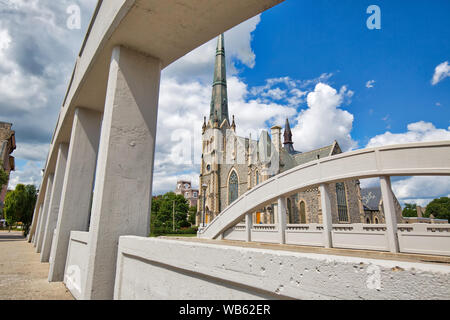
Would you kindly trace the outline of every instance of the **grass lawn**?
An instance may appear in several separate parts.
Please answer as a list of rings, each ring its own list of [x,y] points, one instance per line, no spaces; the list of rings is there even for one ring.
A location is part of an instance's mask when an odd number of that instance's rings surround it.
[[[164,234],[159,236],[174,237],[195,237],[198,235],[196,234]],[[154,235],[150,235],[150,237],[157,237]]]

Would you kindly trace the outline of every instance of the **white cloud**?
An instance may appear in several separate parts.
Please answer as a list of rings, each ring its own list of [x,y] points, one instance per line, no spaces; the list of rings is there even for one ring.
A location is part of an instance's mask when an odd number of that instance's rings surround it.
[[[383,134],[378,135],[370,139],[366,147],[373,147],[387,145],[407,143],[416,142],[437,141],[444,140],[450,140],[450,127],[446,129],[440,129],[436,128],[433,124],[429,122],[420,121],[418,122],[409,124],[407,127],[407,132],[395,134],[388,131]]]
[[[392,183],[393,192],[401,203],[415,203],[422,206],[426,206],[431,201],[436,198],[447,196],[450,190],[450,177],[444,176],[415,176],[396,181]]]
[[[366,88],[373,88],[376,81],[374,80],[369,80],[366,84]]]
[[[450,66],[448,63],[448,61],[445,61],[437,66],[435,69],[435,71],[433,77],[431,81],[432,85],[435,85],[441,81],[448,77],[450,77]]]
[[[8,189],[12,190],[15,189],[16,185],[20,183],[21,184],[32,184],[39,188],[42,179],[41,175],[41,171],[46,164],[43,162],[33,161],[29,161],[20,169],[16,167],[16,171],[11,172],[10,177]]]
[[[344,85],[339,92],[330,86],[323,83],[318,83],[313,91],[307,95],[307,102],[308,108],[301,111],[296,120],[297,124],[292,130],[295,148],[301,151],[307,151],[328,145],[336,139],[344,151],[350,150],[356,147],[357,143],[351,138],[351,133],[354,117],[347,111],[340,108],[345,101],[353,96],[353,92],[348,90]]]

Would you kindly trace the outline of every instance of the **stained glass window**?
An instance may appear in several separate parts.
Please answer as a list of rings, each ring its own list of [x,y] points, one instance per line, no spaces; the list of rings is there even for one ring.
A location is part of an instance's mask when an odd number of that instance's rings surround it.
[[[338,216],[339,222],[348,222],[348,213],[346,196],[345,185],[344,183],[336,183],[336,192],[337,198],[338,212]]]
[[[238,177],[235,171],[233,171],[230,176],[228,185],[229,203],[230,204],[238,198]]]

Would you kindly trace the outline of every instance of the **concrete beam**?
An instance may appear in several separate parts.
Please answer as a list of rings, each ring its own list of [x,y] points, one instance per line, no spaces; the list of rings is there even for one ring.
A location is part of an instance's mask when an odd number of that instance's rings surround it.
[[[252,213],[247,213],[246,216],[245,220],[246,228],[246,241],[249,242],[251,241],[251,233],[253,226],[253,220]],[[223,233],[222,234],[223,236]]]
[[[123,235],[133,235],[148,236],[150,229],[151,196],[154,154],[155,145],[161,64],[159,60],[122,47],[115,47],[112,54],[105,107],[97,165],[89,238],[89,256],[84,299],[112,299],[113,295],[117,252],[119,237]]]
[[[68,153],[68,144],[63,143],[59,145],[58,158],[56,167],[49,206],[49,208],[45,225],[45,230],[43,239],[41,255],[40,260],[42,262],[49,262],[52,243],[57,222],[64,179]]]
[[[50,267],[48,281],[63,281],[68,248],[71,231],[87,231],[89,222],[93,189],[93,183],[95,172],[102,117],[101,113],[81,108],[76,108],[68,156],[67,164],[62,192],[61,204],[59,210],[55,238],[51,252]]]

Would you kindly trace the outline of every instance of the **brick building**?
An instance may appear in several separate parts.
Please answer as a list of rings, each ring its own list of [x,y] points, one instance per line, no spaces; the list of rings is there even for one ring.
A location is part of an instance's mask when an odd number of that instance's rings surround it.
[[[0,121],[0,164],[9,177],[10,172],[15,170],[15,164],[14,157],[10,154],[16,149],[15,138],[15,132],[11,129],[13,124]],[[4,201],[8,187],[8,183],[2,187],[0,191],[0,218],[3,218],[2,209],[3,209]]]

